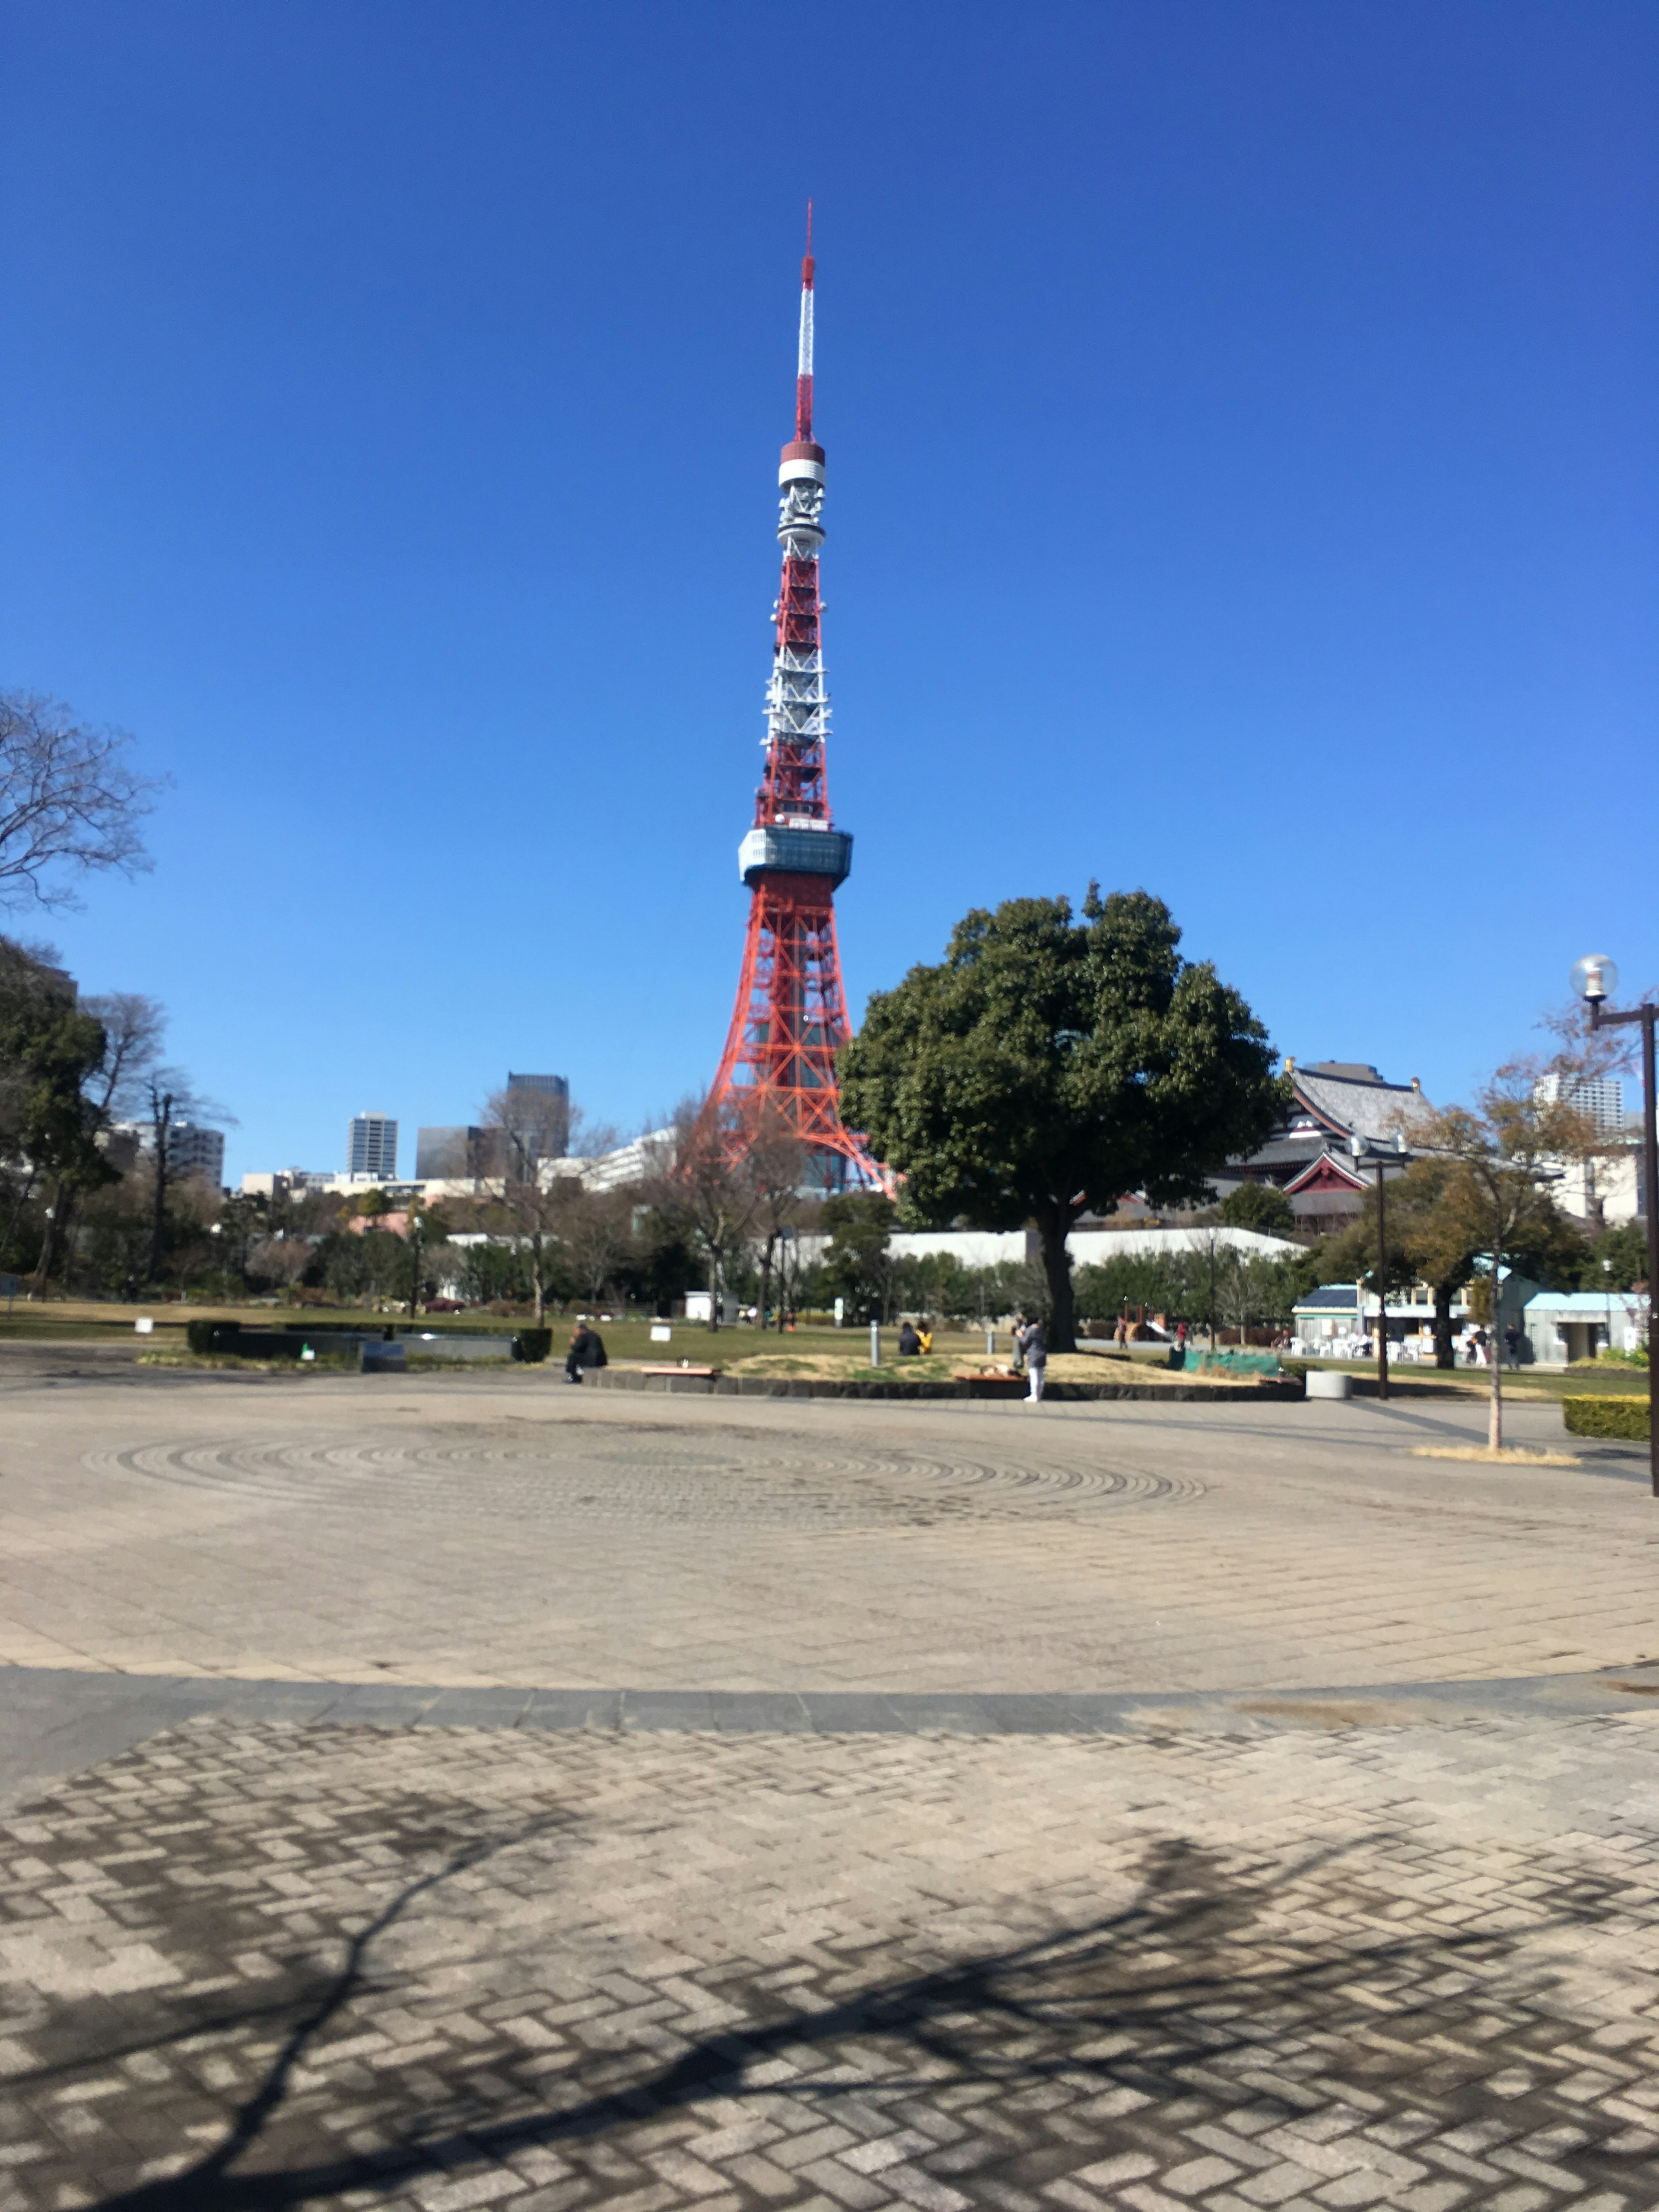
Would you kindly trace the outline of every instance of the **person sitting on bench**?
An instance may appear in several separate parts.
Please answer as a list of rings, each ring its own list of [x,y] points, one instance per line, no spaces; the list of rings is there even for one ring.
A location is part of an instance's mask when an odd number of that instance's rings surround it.
[[[583,1379],[583,1369],[599,1369],[609,1364],[602,1337],[584,1321],[580,1322],[571,1338],[566,1364],[567,1382],[580,1383]]]

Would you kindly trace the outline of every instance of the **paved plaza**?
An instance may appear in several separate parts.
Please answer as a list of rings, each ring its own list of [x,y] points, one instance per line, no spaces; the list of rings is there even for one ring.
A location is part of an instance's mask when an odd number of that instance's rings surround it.
[[[1588,1443],[1578,1468],[1512,1469],[1412,1456],[1414,1447],[1478,1439],[1483,1410],[1468,1403],[1046,1407],[621,1398],[567,1389],[555,1376],[259,1378],[46,1359],[0,1361],[0,2207],[466,2206],[1093,2210],[1385,2205],[1419,2212],[1659,2207],[1658,1514],[1637,1450]],[[1527,1407],[1517,1440],[1560,1446],[1559,1413]]]

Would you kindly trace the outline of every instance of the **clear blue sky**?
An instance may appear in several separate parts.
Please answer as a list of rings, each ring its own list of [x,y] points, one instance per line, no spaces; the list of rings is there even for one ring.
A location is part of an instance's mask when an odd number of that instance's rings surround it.
[[[713,1074],[730,1012],[746,910],[734,854],[753,801],[775,589],[775,451],[789,428],[802,203],[818,204],[818,426],[830,453],[825,632],[836,713],[830,794],[857,857],[838,907],[851,1004],[933,957],[963,910],[1012,895],[1147,886],[1299,1058],[1361,1058],[1449,1097],[1520,1047],[1581,951],[1609,950],[1638,985],[1659,980],[1655,863],[1659,12],[1647,3],[860,6],[57,3],[0,13],[4,84],[0,676],[129,727],[176,785],[153,824],[154,875],[92,884],[83,913],[46,925],[87,988],[150,991],[171,1008],[173,1054],[240,1117],[228,1166],[342,1165],[347,1117],[367,1106],[416,1124],[466,1120],[510,1067],[564,1072],[588,1109],[630,1130]]]

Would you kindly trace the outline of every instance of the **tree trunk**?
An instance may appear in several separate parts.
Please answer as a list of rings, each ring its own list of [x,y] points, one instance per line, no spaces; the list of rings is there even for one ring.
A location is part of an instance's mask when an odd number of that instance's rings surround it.
[[[538,1237],[532,1243],[533,1301],[535,1326],[539,1328],[544,1326],[545,1310],[544,1274],[540,1240]]]
[[[1071,1353],[1076,1350],[1074,1291],[1066,1237],[1071,1223],[1064,1208],[1055,1208],[1037,1217],[1042,1263],[1049,1298],[1048,1348],[1051,1353]]]
[[[1455,1364],[1451,1312],[1452,1286],[1449,1284],[1436,1284],[1433,1288],[1434,1307],[1433,1331],[1437,1369],[1452,1370]]]
[[[52,1205],[47,1208],[40,1255],[34,1275],[32,1295],[44,1297],[58,1255],[66,1202],[64,1180],[60,1176],[54,1186]]]
[[[173,1093],[158,1092],[152,1087],[150,1093],[151,1117],[155,1149],[155,1200],[149,1266],[149,1280],[153,1284],[160,1284],[166,1240],[165,1204],[167,1182],[167,1145],[173,1101]]]
[[[155,1202],[148,1269],[149,1280],[152,1284],[160,1284],[166,1241],[165,1205],[167,1179],[163,1146],[158,1146],[156,1159]]]

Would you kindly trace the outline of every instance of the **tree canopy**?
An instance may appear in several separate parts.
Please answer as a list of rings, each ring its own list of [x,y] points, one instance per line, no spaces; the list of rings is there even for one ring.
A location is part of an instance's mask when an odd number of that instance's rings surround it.
[[[943,963],[915,968],[894,990],[872,997],[862,1030],[839,1055],[842,1121],[866,1133],[873,1153],[905,1177],[900,1215],[915,1225],[1036,1226],[1042,1240],[1054,1348],[1072,1348],[1075,1321],[1066,1234],[1085,1210],[1109,1215],[1124,1194],[1141,1191],[1154,1205],[1203,1201],[1208,1171],[1266,1138],[1287,1100],[1261,1022],[1209,963],[1182,961],[1179,931],[1164,903],[1143,891],[1102,896],[1091,884],[1078,922],[1067,899],[1021,898],[968,914],[953,933]]]
[[[1290,1237],[1295,1233],[1298,1222],[1291,1201],[1281,1189],[1270,1183],[1250,1181],[1240,1184],[1224,1199],[1218,1211],[1221,1224],[1261,1233]]]

